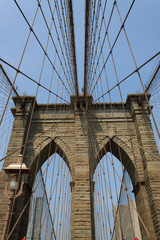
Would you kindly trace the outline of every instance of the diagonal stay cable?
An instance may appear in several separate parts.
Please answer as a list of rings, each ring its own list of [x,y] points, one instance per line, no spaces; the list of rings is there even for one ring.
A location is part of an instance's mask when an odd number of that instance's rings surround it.
[[[9,240],[10,237],[16,226],[23,214],[25,210],[29,204],[31,200],[31,198],[35,192],[41,181],[45,173],[48,169],[51,162],[50,160],[49,164],[47,164],[46,168],[40,178],[37,184],[34,189],[34,191],[33,189],[29,198],[24,206],[23,210],[22,211],[17,219],[10,232],[7,238],[7,240]],[[54,185],[54,189],[57,182],[57,177]],[[62,163],[61,166],[62,168]]]
[[[84,67],[85,79],[87,79],[88,71],[88,65],[90,65],[90,53],[92,45],[93,32],[95,19],[95,12],[96,1],[94,1],[94,6],[92,2],[90,0],[88,4],[86,0],[86,8],[85,25],[85,63]]]
[[[100,15],[100,12],[101,0],[97,0],[99,1],[99,3],[97,2],[96,16],[95,14],[94,14],[93,15],[94,18],[93,19],[91,22],[92,24],[92,30],[89,36],[90,36],[90,41],[88,41],[89,49],[89,54],[88,52],[89,58],[87,62],[87,87],[88,89],[89,78],[90,80],[91,68],[92,62],[94,50],[95,45],[96,41],[97,32],[98,28],[98,23]],[[95,13],[95,9],[94,8],[94,12],[92,12]],[[103,19],[101,22],[103,23]],[[93,7],[95,8],[95,6]]]
[[[58,51],[54,40],[53,37],[52,32],[51,34],[52,23],[50,27],[49,26],[43,10],[41,4],[39,0],[37,0],[37,2],[39,6],[41,13],[43,17],[43,19],[44,21],[49,34],[54,47],[59,60],[60,64],[61,65],[66,79],[70,87],[71,92],[72,90],[72,89],[70,85],[70,82],[67,76],[66,72],[62,63],[62,60],[61,59]]]
[[[23,17],[29,27],[35,38],[40,46],[42,50],[46,56],[52,67],[55,71],[57,75],[61,81],[64,87],[67,91],[70,96],[70,93],[66,87],[65,83],[64,82],[59,74],[57,70],[53,64],[51,60],[48,55],[39,39],[34,31],[26,17],[23,12],[16,0],[14,0],[15,3]]]
[[[70,78],[72,78],[71,69],[69,62],[68,56],[65,44],[64,45],[64,40],[63,43],[64,48],[65,52],[65,55],[62,47],[62,45],[61,41],[59,41],[59,45],[62,53],[65,64],[67,71],[68,76],[70,72]],[[52,6],[51,8],[50,0],[47,0],[48,5],[49,9],[53,22],[56,33],[58,39],[60,38],[59,35],[57,28],[57,27],[54,17],[53,13],[54,11],[52,11]],[[60,27],[60,31],[61,31],[62,38],[63,38],[62,31],[62,27]],[[60,22],[60,26],[62,25],[62,22]],[[55,6],[54,10],[56,9],[56,6]],[[56,5],[56,1],[55,4]],[[66,54],[66,58],[65,56]],[[66,59],[67,57],[67,61]],[[68,62],[68,66],[67,64]]]
[[[104,15],[105,13],[106,6],[105,4],[102,16],[101,25],[100,23],[100,28],[97,41],[94,55],[92,56],[93,60],[92,62],[91,71],[90,71],[91,73],[92,74],[94,69],[93,68],[95,64],[96,56],[98,51],[99,41],[102,29],[102,25],[104,21],[105,17]],[[97,61],[95,69],[96,69],[98,69],[97,68],[100,57],[102,53],[103,48],[105,41],[107,33],[106,31],[101,45],[99,56],[97,57]],[[115,1],[114,1],[111,11],[108,22],[107,27],[107,32],[110,26],[111,21],[115,7]],[[93,78],[92,77],[92,76],[91,74],[90,78],[91,79],[95,78],[94,77],[93,75]],[[96,70],[94,72],[94,74],[95,76]],[[91,89],[88,89],[88,93],[90,90]],[[89,81],[92,82],[92,80]],[[107,0],[106,3],[107,5]]]
[[[9,100],[11,96],[12,92],[14,86],[18,75],[18,71],[16,71],[16,72],[11,88],[9,93],[8,98],[5,105],[0,121],[0,125],[2,123],[4,115],[5,115],[5,111],[6,111]],[[18,70],[20,69],[22,63],[22,59],[23,60],[26,49],[31,35],[31,29],[30,29],[28,34],[27,39],[24,46],[23,50],[18,66]],[[32,22],[31,28],[33,28],[37,15],[38,13],[39,7],[38,5]]]
[[[146,65],[155,58],[159,55],[160,55],[160,51],[153,56],[140,66],[137,68],[132,72],[120,81],[106,92],[95,100],[95,102],[96,102],[102,98],[107,94],[111,92],[112,90],[125,81],[134,74],[138,72],[137,71],[144,67]]]
[[[100,15],[100,8],[101,4],[100,0],[99,0],[99,4],[97,1],[97,6],[96,6],[96,1],[93,7],[93,17],[91,13],[92,8],[91,1],[90,3],[89,1],[90,5],[86,2],[86,5],[89,5],[86,10],[86,15],[85,34],[85,59],[84,76],[84,100],[86,92],[88,92],[88,88],[90,77],[92,62],[93,55],[95,43],[96,41],[96,37],[98,33],[97,31],[98,29],[98,23]],[[95,12],[95,7],[98,7],[96,9],[96,11]],[[102,19],[101,24],[103,21]]]
[[[69,17],[70,23],[69,23],[71,31],[71,37],[72,45],[73,59],[74,73],[75,89],[76,94],[77,98],[77,103],[78,101],[78,94],[79,96],[78,90],[78,86],[77,71],[76,57],[75,44],[75,37],[74,28],[73,17],[73,13],[72,0],[69,0],[69,14],[70,12]]]
[[[4,75],[7,80],[7,81],[9,84],[9,91],[11,86],[12,88],[12,84],[9,78],[6,73],[1,64],[0,65],[0,69]],[[13,90],[16,95],[19,96],[18,92],[17,91],[13,85]]]
[[[0,61],[4,63],[10,67],[15,70],[19,73],[23,75],[25,77],[33,82],[44,89],[60,99],[67,103],[70,103],[64,99],[49,89],[40,83],[39,83],[35,80],[26,74],[15,67],[1,58],[0,57]]]
[[[86,77],[87,73],[87,60],[88,60],[87,58],[88,44],[87,45],[88,41],[88,28],[89,16],[89,12],[90,0],[86,0],[85,7],[85,46],[84,61],[84,65],[85,63],[84,70],[84,94],[83,99],[85,100],[83,100],[85,104],[86,98],[86,94],[87,88],[86,90],[87,82],[87,77],[86,79],[87,75]]]
[[[150,232],[149,234],[148,230],[145,225],[139,213],[134,205],[128,192],[126,188],[124,183],[122,182],[121,178],[118,173],[114,165],[113,163],[112,165],[112,161],[109,156],[107,152],[106,153],[111,164],[116,174],[119,179],[119,180],[121,183],[121,185],[126,193],[127,197],[128,197],[133,207],[137,214],[139,219],[145,230],[148,236],[150,237]],[[100,119],[99,117],[98,119]],[[94,126],[93,127],[94,129]]]
[[[91,94],[92,94],[100,78],[100,76],[101,76],[104,69],[106,65],[106,63],[107,63],[110,56],[116,44],[121,32],[128,17],[132,9],[135,2],[135,0],[133,0],[128,11],[122,24],[121,25],[121,26],[117,35],[111,48],[111,50],[110,50],[108,55],[101,70],[99,74],[97,79],[96,80],[95,84],[93,85],[93,84],[92,82],[91,89]],[[94,73],[93,77],[94,79],[95,73],[98,65],[97,63]],[[92,89],[92,84],[93,86],[93,87]]]
[[[67,22],[68,24],[68,22],[67,14],[65,19],[65,14],[63,8],[64,8],[61,1],[60,0],[62,12],[60,11],[60,7],[58,1],[57,2],[55,5],[56,10],[59,23],[59,26],[62,22],[63,23],[61,27],[61,33],[63,41],[63,44],[65,49],[68,62],[71,74],[72,82],[73,83],[74,81],[72,65],[71,60],[72,59],[71,52],[71,47],[69,43],[72,41],[69,41],[69,37],[66,25]]]
[[[148,106],[149,109],[154,123],[158,136],[160,139],[160,134],[155,118],[153,114],[152,109],[150,105],[149,100],[147,96],[147,95],[144,84],[143,83],[141,75],[139,71],[137,71],[138,76],[143,90]],[[123,28],[125,35],[130,51],[130,52],[132,56],[132,58],[134,62],[134,64],[137,70],[137,65],[133,51],[128,37],[127,33],[125,29],[125,27],[123,27]],[[117,3],[116,6],[118,13],[121,23],[122,23],[122,20],[120,12]]]
[[[156,70],[151,79],[147,85],[146,89],[144,90],[147,92],[149,92],[149,90],[152,86],[153,81],[156,79],[156,76],[160,69],[160,61],[156,69]]]
[[[125,135],[121,133],[120,134],[117,130],[117,137],[123,136],[124,137],[130,142],[137,146],[137,147],[147,153],[154,158],[155,158],[159,161],[160,160],[159,156],[157,156],[149,151],[149,150],[144,149],[141,145],[137,143],[132,139],[129,138]],[[92,118],[98,119],[98,121],[103,121],[103,119],[99,117],[100,118],[95,117],[91,111],[89,109],[88,112],[89,113],[94,117]]]

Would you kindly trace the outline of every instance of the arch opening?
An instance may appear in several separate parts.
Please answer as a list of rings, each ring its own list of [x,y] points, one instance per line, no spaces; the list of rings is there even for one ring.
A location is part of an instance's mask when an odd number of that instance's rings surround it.
[[[72,197],[71,188],[70,184],[72,180],[70,168],[68,160],[65,153],[59,145],[54,141],[53,141],[45,145],[45,146],[36,157],[31,167],[31,174],[35,176],[35,179],[31,178],[32,190],[33,194],[31,198],[29,213],[28,224],[26,239],[42,239],[46,240],[63,239],[71,239],[71,201]]]
[[[67,159],[67,154],[68,152],[67,147],[63,143],[61,139],[57,138],[52,139],[52,141],[48,136],[43,142],[42,144],[42,141],[39,147],[38,145],[36,149],[35,146],[33,152],[34,159],[32,163],[31,164],[30,170],[31,174],[30,173],[31,177],[30,181],[32,182],[33,181],[32,176],[34,179],[35,174],[37,173],[34,173],[39,171],[39,170],[49,157],[56,153],[62,158],[68,167],[70,171],[71,173],[71,171],[68,158]]]
[[[139,221],[138,214],[135,201],[134,193],[132,192],[135,180],[136,170],[131,160],[127,154],[122,147],[112,140],[110,140],[101,150],[98,155],[94,171],[93,178],[94,183],[95,181],[94,192],[94,211],[95,229],[96,239],[115,239],[119,240],[124,239],[136,239],[134,238],[142,239],[140,231]]]
[[[127,171],[129,175],[133,185],[134,187],[136,179],[135,178],[137,174],[136,173],[136,168],[133,163],[133,162],[129,156],[130,153],[134,151],[124,142],[120,139],[115,137],[115,140],[114,137],[112,139],[108,138],[107,142],[101,149],[98,154],[98,155],[96,159],[96,163],[93,172],[94,173],[97,166],[100,161],[107,153],[111,153],[123,166]]]

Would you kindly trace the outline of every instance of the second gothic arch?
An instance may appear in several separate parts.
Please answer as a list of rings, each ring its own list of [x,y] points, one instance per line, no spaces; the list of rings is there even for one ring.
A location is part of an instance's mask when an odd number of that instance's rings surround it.
[[[118,137],[117,136],[110,138],[108,136],[104,138],[100,145],[100,149],[97,155],[94,168],[93,171],[93,175],[98,164],[105,155],[110,152],[112,154],[121,162],[127,171],[131,179],[133,186],[134,186],[136,179],[136,167],[134,161],[133,156],[131,156],[133,152],[133,150],[129,144],[128,144]]]

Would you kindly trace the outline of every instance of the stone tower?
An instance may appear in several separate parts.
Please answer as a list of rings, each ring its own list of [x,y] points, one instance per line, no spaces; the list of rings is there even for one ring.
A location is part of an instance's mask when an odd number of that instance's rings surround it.
[[[14,205],[14,213],[11,217],[10,229],[11,233],[10,240],[20,240],[26,234],[28,222],[28,217],[29,201],[36,170],[40,168],[50,155],[56,151],[63,159],[69,167],[72,177],[72,181],[71,185],[72,191],[71,234],[71,239],[95,239],[93,194],[94,190],[93,175],[97,165],[106,152],[112,152],[120,161],[120,157],[124,166],[128,172],[133,184],[136,203],[139,214],[149,233],[150,238],[140,220],[141,235],[143,240],[156,239],[160,239],[160,176],[159,172],[160,166],[160,159],[149,117],[149,113],[146,101],[144,95],[131,94],[127,98],[123,111],[122,103],[103,103],[93,103],[92,95],[86,96],[86,106],[83,105],[83,96],[79,96],[79,105],[77,106],[75,96],[71,96],[71,104],[36,104],[33,110],[35,98],[28,96],[24,98],[23,106],[21,97],[14,97],[15,106],[12,110],[15,119],[14,122],[7,153],[7,157],[5,160],[4,168],[17,161],[18,155],[22,154],[22,161],[30,171],[28,176],[23,179],[24,182],[21,196],[16,198]],[[3,170],[0,174],[0,214],[1,218],[0,229],[0,237],[5,240],[5,234],[7,222],[9,218],[9,209],[8,200],[4,194],[5,184],[7,181],[7,175]],[[31,122],[27,145],[23,147],[26,140],[26,135],[31,115],[32,109],[34,113]]]

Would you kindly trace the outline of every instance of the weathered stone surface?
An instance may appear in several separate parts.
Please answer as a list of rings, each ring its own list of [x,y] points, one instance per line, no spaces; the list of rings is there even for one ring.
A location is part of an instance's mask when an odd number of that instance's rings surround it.
[[[95,169],[101,158],[109,151],[118,158],[126,168],[131,178],[133,184],[137,208],[140,215],[151,237],[148,236],[142,224],[140,223],[143,240],[156,239],[160,239],[160,176],[159,172],[160,166],[160,160],[153,132],[151,127],[147,105],[143,94],[141,97],[141,104],[139,104],[139,95],[134,94],[128,96],[126,103],[124,105],[125,111],[124,113],[122,103],[93,103],[91,96],[87,96],[87,103],[85,108],[82,106],[83,96],[80,96],[80,107],[76,106],[75,96],[71,96],[71,104],[50,104],[48,107],[44,104],[37,105],[33,108],[34,97],[26,97],[24,100],[25,104],[22,108],[20,98],[14,98],[16,107],[13,111],[15,119],[9,144],[7,155],[18,149],[20,149],[6,159],[4,166],[17,162],[18,155],[24,151],[23,147],[28,129],[31,113],[33,109],[33,116],[31,120],[31,126],[28,137],[29,144],[26,146],[23,160],[30,169],[30,174],[29,183],[24,185],[23,194],[16,199],[14,210],[15,213],[12,218],[11,225],[11,229],[16,221],[30,196],[33,180],[37,171],[47,159],[50,156],[56,151],[64,160],[70,169],[72,177],[72,202],[71,225],[71,239],[95,239],[94,214],[93,198],[94,186],[92,180]],[[2,237],[8,209],[8,200],[3,193],[7,179],[3,170],[0,174],[0,238]],[[26,232],[28,221],[28,207],[26,209],[9,240],[20,240]]]

